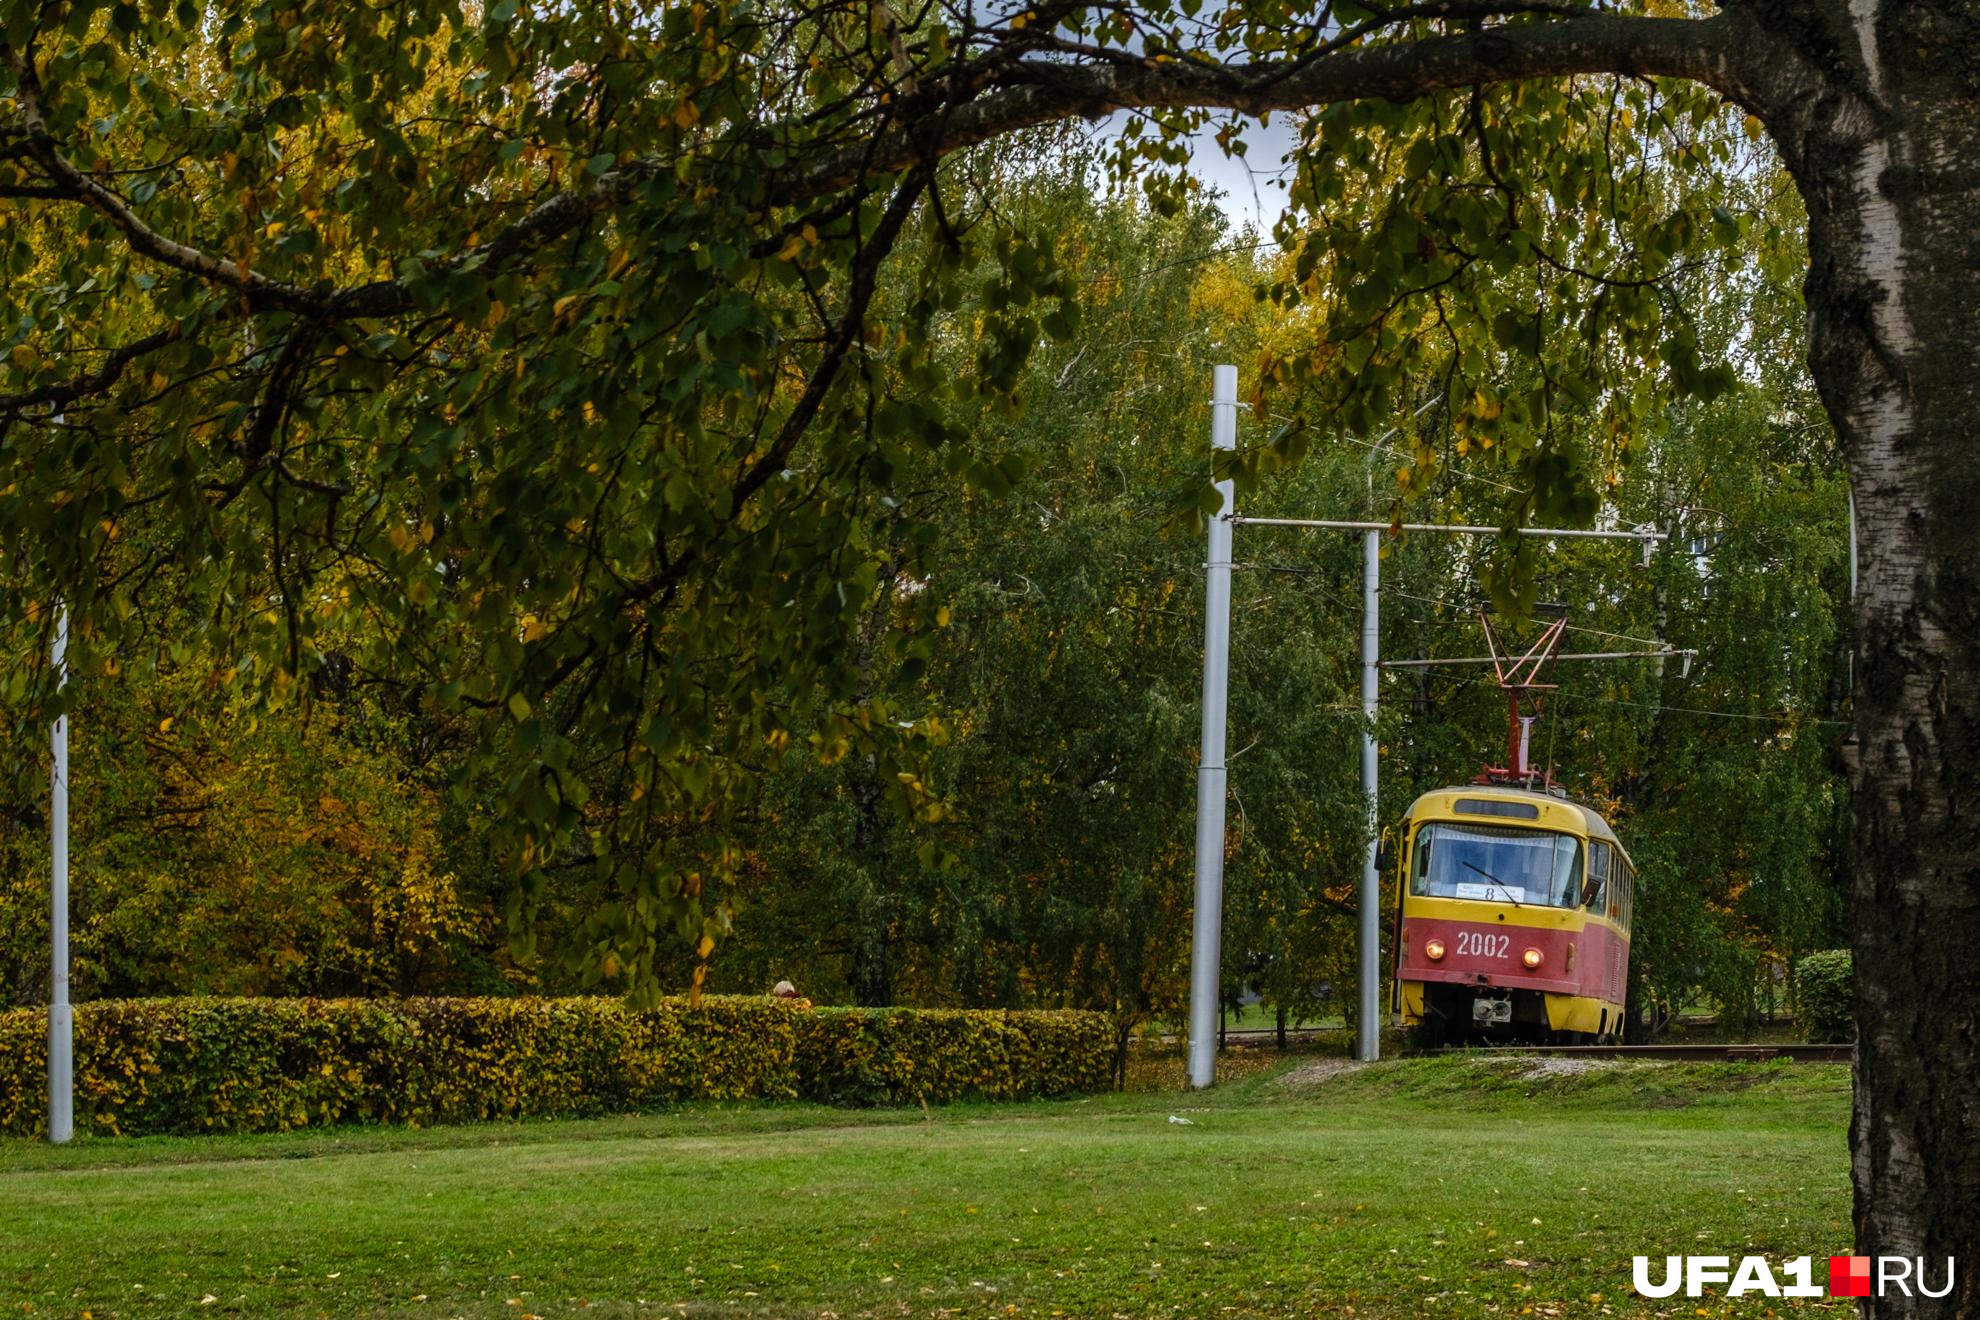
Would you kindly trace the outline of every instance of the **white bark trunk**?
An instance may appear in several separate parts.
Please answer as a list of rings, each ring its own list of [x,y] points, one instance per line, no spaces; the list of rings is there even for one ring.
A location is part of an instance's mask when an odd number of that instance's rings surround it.
[[[1859,1042],[1852,1144],[1857,1254],[1925,1257],[1935,1279],[1949,1254],[1958,1260],[1958,1286],[1943,1301],[1894,1294],[1865,1302],[1866,1316],[1956,1316],[1973,1310],[1980,1253],[1980,1060],[1974,1051],[1980,1004],[1973,952],[1980,949],[1980,468],[1966,451],[1980,408],[1980,243],[1974,232],[1980,213],[1980,112],[1969,68],[1980,19],[1971,0],[1847,0],[1827,30],[1847,34],[1846,65],[1827,69],[1821,93],[1770,118],[1810,207],[1811,365],[1847,451],[1858,520],[1854,784]],[[1821,25],[1811,20],[1810,58],[1819,56]]]

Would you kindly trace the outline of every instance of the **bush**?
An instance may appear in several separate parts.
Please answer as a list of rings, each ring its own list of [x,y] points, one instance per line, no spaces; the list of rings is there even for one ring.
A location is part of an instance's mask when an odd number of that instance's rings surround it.
[[[827,1009],[799,1015],[795,1059],[800,1096],[832,1105],[892,1104],[907,1101],[945,1102],[972,1096],[1002,1100],[1090,1093],[1112,1086],[1114,1045],[1109,1017],[1085,1012],[1014,1012],[888,1009]]]
[[[1807,955],[1797,965],[1797,987],[1799,1015],[1807,1039],[1812,1042],[1847,1042],[1854,1038],[1854,986],[1851,954],[1846,950],[1832,950]]]
[[[638,1013],[611,999],[178,999],[94,1002],[75,1009],[75,1114],[78,1130],[122,1134],[270,1131],[345,1123],[432,1124],[625,1112],[696,1099],[807,1098],[842,1104],[939,1102],[971,1097],[1007,1099],[1091,1092],[1109,1085],[1112,1044],[1105,1015],[1057,1012],[807,1010],[767,998],[705,997],[697,1009],[675,1000]],[[0,1133],[38,1134],[45,1120],[46,1016],[40,1009],[0,1012]]]

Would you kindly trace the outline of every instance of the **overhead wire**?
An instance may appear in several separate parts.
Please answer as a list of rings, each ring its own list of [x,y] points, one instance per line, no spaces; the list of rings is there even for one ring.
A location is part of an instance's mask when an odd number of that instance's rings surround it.
[[[1568,631],[1632,642],[1647,646],[1667,646],[1667,641],[1639,637],[1612,631],[1568,623],[1563,626]],[[1434,605],[1447,605],[1449,602],[1402,591],[1398,589],[1385,587],[1383,593],[1401,598]]]
[[[1702,717],[1781,723],[1802,723],[1840,727],[1848,726],[1849,721],[1812,715],[1792,710],[1772,712],[1742,712],[1663,703],[1634,702],[1623,699],[1557,691],[1547,701],[1550,707],[1559,702],[1591,702],[1659,712],[1697,715]],[[1305,576],[1322,575],[1326,570],[1247,562],[1232,567]],[[1339,607],[1344,614],[1357,613],[1361,608],[1359,603],[1323,588],[1310,593]],[[1642,644],[1657,645],[1653,640],[1605,630],[1570,625],[1570,630]],[[1484,675],[1458,678],[1452,681],[1451,691],[1484,685]],[[1385,592],[1409,600],[1436,605],[1448,603],[1384,587]],[[1359,715],[1359,706],[1320,707],[1325,714]],[[1556,731],[1549,729],[1550,739]]]
[[[1791,710],[1768,713],[1739,712],[1657,703],[1634,702],[1621,699],[1577,694],[1555,695],[1553,700],[1570,702],[1587,701],[1664,712],[1684,713],[1719,718],[1786,723],[1803,723],[1847,727],[1851,721],[1810,715]]]

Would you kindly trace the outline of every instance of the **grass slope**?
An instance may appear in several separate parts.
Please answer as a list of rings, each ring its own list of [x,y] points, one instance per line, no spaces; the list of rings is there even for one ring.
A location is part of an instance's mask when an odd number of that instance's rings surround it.
[[[1438,1059],[1352,1070],[1331,1062],[1261,1074],[1202,1097],[1123,1095],[1078,1102],[866,1114],[804,1107],[700,1108],[632,1119],[425,1131],[352,1131],[252,1138],[93,1140],[64,1149],[0,1142],[0,1311],[35,1315],[348,1317],[913,1316],[1552,1316],[1785,1312],[1794,1302],[1640,1301],[1628,1289],[1632,1254],[1823,1255],[1848,1248],[1847,1069],[1812,1065],[1612,1065],[1580,1073],[1534,1072],[1532,1064]],[[1847,1303],[1799,1303],[1801,1312],[1847,1313]]]

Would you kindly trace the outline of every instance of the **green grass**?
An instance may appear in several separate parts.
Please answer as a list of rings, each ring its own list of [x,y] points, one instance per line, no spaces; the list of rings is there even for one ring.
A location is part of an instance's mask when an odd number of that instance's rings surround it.
[[[1655,1314],[1629,1292],[1632,1254],[1822,1255],[1848,1247],[1847,1069],[1832,1066],[1623,1064],[1554,1076],[1525,1061],[1443,1059],[1348,1070],[1340,1062],[1307,1062],[1330,1075],[1295,1085],[1280,1067],[1203,1096],[1118,1095],[1077,1102],[870,1113],[795,1106],[706,1107],[626,1119],[405,1132],[366,1130],[265,1137],[83,1141],[60,1151],[20,1141],[0,1144],[0,1311],[40,1315],[348,1317],[971,1316],[1465,1316]]]

